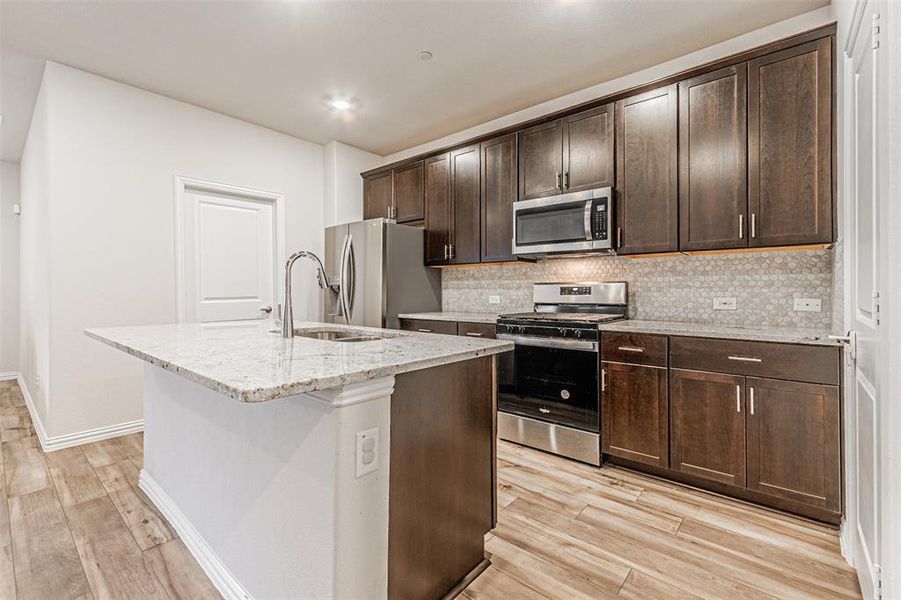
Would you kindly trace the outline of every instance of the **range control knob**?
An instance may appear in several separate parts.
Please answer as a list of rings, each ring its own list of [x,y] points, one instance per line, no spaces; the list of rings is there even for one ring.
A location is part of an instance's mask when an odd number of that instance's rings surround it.
[[[558,328],[558,332],[561,337],[566,337],[567,331],[567,329],[563,328]]]
[[[574,332],[574,336],[577,338],[581,338],[582,336],[582,330],[578,329],[575,329]]]

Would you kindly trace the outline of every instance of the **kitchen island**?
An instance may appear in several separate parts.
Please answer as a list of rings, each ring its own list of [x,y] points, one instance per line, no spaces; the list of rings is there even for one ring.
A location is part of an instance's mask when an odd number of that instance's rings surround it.
[[[188,324],[90,329],[85,334],[145,361],[145,454],[140,486],[171,523],[225,598],[438,598],[455,592],[487,566],[482,539],[495,521],[494,481],[496,376],[495,355],[513,349],[510,342],[296,322],[297,336],[288,340],[273,332],[271,323],[228,325]]]

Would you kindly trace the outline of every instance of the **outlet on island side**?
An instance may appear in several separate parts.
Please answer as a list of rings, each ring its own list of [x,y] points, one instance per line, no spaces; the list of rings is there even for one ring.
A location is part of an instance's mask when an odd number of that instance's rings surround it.
[[[488,296],[488,304],[491,305],[499,305],[501,301],[501,299],[500,295],[492,295]]]
[[[733,297],[717,297],[713,299],[713,310],[737,310],[737,299]]]
[[[379,449],[378,442],[379,431],[378,427],[356,433],[355,463],[355,477],[359,478],[372,472],[378,470],[379,456],[378,457]]]

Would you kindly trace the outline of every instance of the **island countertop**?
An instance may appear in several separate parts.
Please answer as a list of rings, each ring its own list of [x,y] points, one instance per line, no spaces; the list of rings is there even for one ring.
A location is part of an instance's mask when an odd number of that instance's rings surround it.
[[[386,338],[368,342],[338,342],[298,336],[287,340],[273,331],[273,323],[267,321],[253,324],[179,324],[85,329],[85,335],[242,402],[260,402],[301,393],[340,387],[344,385],[504,352],[514,349],[512,342],[310,322],[295,322],[295,329],[321,328],[358,331]]]

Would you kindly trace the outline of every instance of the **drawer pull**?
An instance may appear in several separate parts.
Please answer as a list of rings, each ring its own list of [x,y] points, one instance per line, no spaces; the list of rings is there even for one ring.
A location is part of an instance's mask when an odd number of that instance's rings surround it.
[[[539,408],[539,412],[543,413],[544,414],[549,414],[550,412],[550,410],[545,408]]]
[[[619,345],[618,350],[622,351],[631,352],[642,353],[644,352],[644,348],[640,347],[628,346],[620,346]]]
[[[475,337],[482,337],[483,334],[478,332],[466,332],[465,334],[466,336]]]
[[[728,360],[748,362],[761,363],[763,359],[753,357],[733,356],[728,356]]]
[[[601,371],[601,390],[602,392],[606,391],[606,370],[604,367]]]
[[[750,415],[754,415],[755,411],[754,396],[754,388],[752,387],[751,386],[749,390],[750,394]]]
[[[741,411],[741,389],[740,385],[736,385],[736,400],[737,412],[740,413]]]
[[[418,328],[418,331],[421,332],[427,333],[431,333],[434,331],[430,329],[420,328]]]

